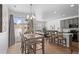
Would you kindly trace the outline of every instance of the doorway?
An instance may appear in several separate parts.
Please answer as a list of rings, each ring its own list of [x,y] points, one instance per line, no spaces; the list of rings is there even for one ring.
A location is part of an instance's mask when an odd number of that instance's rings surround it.
[[[22,25],[24,21],[24,18],[22,17],[14,17],[14,26],[15,38],[15,43],[22,41],[21,40],[20,33],[22,33]]]

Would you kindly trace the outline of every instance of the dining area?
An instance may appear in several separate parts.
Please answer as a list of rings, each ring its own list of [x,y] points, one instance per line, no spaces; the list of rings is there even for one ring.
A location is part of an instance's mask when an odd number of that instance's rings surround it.
[[[15,59],[13,58],[20,59],[51,59],[49,58],[55,59],[59,59],[57,58],[64,59],[79,59],[78,54],[79,56],[79,11],[79,5],[77,0],[77,3],[72,1],[67,1],[67,2],[63,0],[64,1],[50,1],[44,0],[46,1],[40,0],[41,1],[36,0],[30,1],[28,3],[28,0],[24,1],[22,0],[21,2],[20,0],[18,1],[11,0],[11,2],[9,1],[3,2],[5,1],[1,1],[0,8],[0,58],[3,59]]]
[[[68,42],[68,39],[65,37],[63,37],[67,34],[64,35],[64,32],[60,32],[55,30],[56,31],[52,30],[46,30],[46,32],[35,31],[37,32],[33,33],[34,32],[28,33],[22,33],[24,32],[20,33],[21,41],[19,42],[20,44],[19,49],[21,50],[19,50],[21,54],[45,54],[58,53],[72,53],[71,49],[68,47],[72,47],[71,46],[70,44],[72,43]],[[57,52],[57,47],[59,51]],[[73,37],[71,36],[73,35],[69,36],[70,37]],[[71,38],[69,38],[70,41]],[[63,51],[63,52],[60,51],[64,50]],[[55,50],[56,48],[56,51],[53,50]],[[69,44],[69,45],[68,46],[68,44]]]
[[[38,4],[38,5],[31,4],[26,5],[28,6],[27,9],[31,9],[29,11],[27,10],[26,14],[16,13],[17,12],[12,12],[12,15],[14,18],[13,17],[14,21],[14,32],[13,32],[15,35],[15,41],[13,45],[12,45],[8,48],[8,52],[6,53],[10,54],[8,53],[17,54],[75,54],[73,53],[78,54],[78,44],[79,46],[78,42],[73,41],[74,40],[78,41],[76,40],[78,40],[78,38],[76,39],[74,38],[73,40],[74,34],[70,31],[73,30],[77,30],[79,34],[78,28],[70,28],[69,25],[71,24],[75,24],[77,25],[78,23],[79,21],[77,16],[75,17],[68,18],[66,17],[60,20],[58,19],[59,20],[54,20],[54,17],[53,18],[51,17],[45,17],[48,16],[49,16],[51,13],[49,12],[49,15],[48,14],[48,13],[47,13],[43,15],[39,14],[42,12],[37,13],[39,12],[38,11],[42,10],[43,13],[46,9],[46,12],[48,8],[49,9],[49,7],[45,9],[43,8],[42,9],[42,5],[44,7],[45,6],[46,8],[46,5],[41,4],[43,5]],[[17,9],[15,10],[17,11],[19,7],[20,6],[24,6],[25,8],[25,5],[10,5],[9,7],[11,8],[12,6]],[[50,10],[53,5],[54,8],[54,5],[50,4],[52,5],[48,5],[48,6],[52,6],[50,8]],[[77,5],[76,4],[74,8],[73,6],[73,9],[76,8]],[[56,10],[55,12],[54,10],[54,14],[57,14]],[[56,5],[56,9],[58,6],[59,5]],[[58,16],[60,15],[56,15],[55,17]],[[20,12],[22,11],[20,10],[19,10]],[[66,5],[69,6],[71,5]],[[59,10],[61,9],[60,7]],[[43,16],[44,18],[41,17]],[[59,6],[61,6],[60,4]],[[65,6],[64,4],[63,6]],[[21,7],[20,9],[22,9]],[[79,26],[75,26],[77,27]],[[79,37],[78,35],[77,37]],[[71,7],[70,8],[71,10]],[[34,8],[36,9],[33,9]],[[38,9],[40,10],[37,10]],[[34,12],[35,11],[37,12]],[[40,15],[40,18],[39,16]],[[12,31],[11,32],[12,34]]]

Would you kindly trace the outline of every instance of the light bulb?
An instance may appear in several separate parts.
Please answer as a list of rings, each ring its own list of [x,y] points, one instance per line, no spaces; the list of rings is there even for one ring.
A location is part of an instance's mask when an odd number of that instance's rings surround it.
[[[27,19],[29,19],[29,15],[27,15]]]
[[[31,20],[33,17],[30,17]]]

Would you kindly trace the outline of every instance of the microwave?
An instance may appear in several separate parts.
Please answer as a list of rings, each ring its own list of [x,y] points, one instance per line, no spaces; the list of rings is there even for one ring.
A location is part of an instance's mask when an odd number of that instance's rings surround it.
[[[69,24],[69,28],[78,28],[78,24]]]

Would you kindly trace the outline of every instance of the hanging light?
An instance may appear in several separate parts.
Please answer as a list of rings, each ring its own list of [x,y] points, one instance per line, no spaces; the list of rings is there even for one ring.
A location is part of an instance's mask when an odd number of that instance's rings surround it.
[[[28,14],[26,18],[29,19],[29,15]]]
[[[33,11],[32,4],[30,4],[30,13],[31,14],[27,15],[27,19],[35,19],[35,17],[32,11]]]

